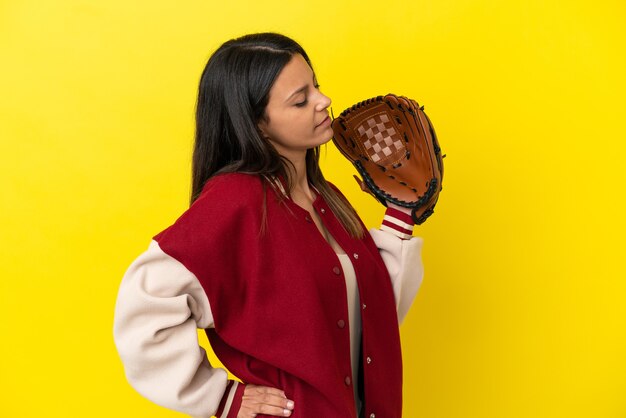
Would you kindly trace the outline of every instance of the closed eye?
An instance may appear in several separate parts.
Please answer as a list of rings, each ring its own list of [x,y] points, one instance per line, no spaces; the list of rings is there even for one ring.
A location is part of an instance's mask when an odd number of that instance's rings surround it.
[[[305,97],[304,101],[300,102],[295,104],[296,107],[303,107],[307,105],[308,103],[308,99],[306,98]],[[318,90],[319,90],[320,86],[318,83],[314,83],[314,88]]]

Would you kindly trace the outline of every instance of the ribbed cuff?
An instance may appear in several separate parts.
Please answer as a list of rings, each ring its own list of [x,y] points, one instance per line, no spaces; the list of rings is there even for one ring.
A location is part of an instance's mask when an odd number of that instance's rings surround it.
[[[390,232],[402,239],[408,239],[412,238],[414,223],[412,218],[410,215],[396,209],[388,207],[382,222],[381,230]]]
[[[241,406],[243,394],[245,388],[245,384],[230,379],[215,416],[219,418],[236,418]]]

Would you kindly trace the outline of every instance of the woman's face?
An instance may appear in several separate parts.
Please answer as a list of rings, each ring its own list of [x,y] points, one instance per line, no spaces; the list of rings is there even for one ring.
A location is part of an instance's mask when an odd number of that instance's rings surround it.
[[[270,91],[268,104],[265,111],[265,119],[258,124],[261,131],[275,147],[279,153],[293,161],[307,150],[328,142],[333,136],[330,117],[327,110],[332,100],[320,92],[312,70],[300,54],[296,54],[281,71]]]

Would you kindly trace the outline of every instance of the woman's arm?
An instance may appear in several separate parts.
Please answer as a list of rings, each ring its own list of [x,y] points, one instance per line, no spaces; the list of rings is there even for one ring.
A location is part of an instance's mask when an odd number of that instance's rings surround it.
[[[422,282],[424,272],[421,256],[423,242],[422,238],[412,236],[414,224],[410,214],[410,210],[389,204],[380,229],[371,229],[370,234],[379,249],[382,258],[388,270],[391,279],[395,297],[399,324],[403,321],[413,301]]]
[[[230,408],[238,411],[244,386],[235,381],[229,381],[225,369],[214,368],[209,364],[205,350],[198,345],[197,328],[213,327],[213,319],[207,297],[195,276],[176,260],[163,252],[156,241],[152,241],[148,249],[135,260],[128,269],[120,286],[115,310],[114,331],[115,343],[123,363],[128,381],[139,393],[157,404],[198,417],[227,416]]]
[[[124,366],[128,381],[141,394],[159,405],[197,417],[235,418],[253,416],[260,413],[277,416],[289,416],[294,408],[294,403],[286,398],[284,392],[278,389],[262,386],[248,385],[228,379],[226,371],[220,368],[213,368],[207,359],[205,350],[198,345],[197,328],[209,328],[214,326],[213,317],[207,296],[196,277],[177,260],[163,252],[156,241],[152,241],[148,249],[131,264],[121,283],[115,310],[114,331],[115,342]]]

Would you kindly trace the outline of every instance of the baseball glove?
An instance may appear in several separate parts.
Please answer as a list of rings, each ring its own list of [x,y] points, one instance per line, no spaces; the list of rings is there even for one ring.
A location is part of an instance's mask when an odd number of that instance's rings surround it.
[[[388,94],[363,101],[343,111],[332,123],[334,134],[333,141],[342,153],[357,169],[363,180],[355,177],[362,189],[369,192],[386,207],[389,201],[396,205],[412,209],[412,217],[416,224],[422,224],[432,213],[442,187],[443,169],[443,157],[431,122],[416,101],[405,97]]]

